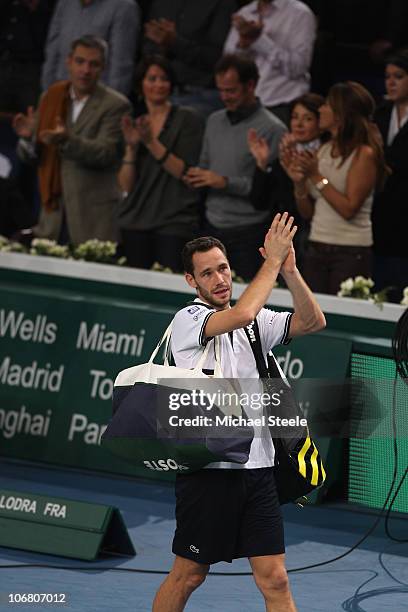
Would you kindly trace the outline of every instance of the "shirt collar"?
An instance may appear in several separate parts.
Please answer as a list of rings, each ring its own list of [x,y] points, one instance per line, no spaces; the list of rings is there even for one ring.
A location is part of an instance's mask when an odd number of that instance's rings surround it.
[[[320,147],[322,143],[321,144],[321,140],[319,137],[305,143],[296,143],[296,150],[301,151],[317,151]]]
[[[206,302],[205,300],[201,299],[197,296],[193,301],[194,302],[189,302],[188,305],[190,305],[193,303],[205,304],[210,309],[216,310],[216,308],[212,305]],[[231,304],[230,302],[228,307],[229,309],[231,308]],[[227,332],[230,334],[233,332]]]
[[[408,109],[399,123],[398,117],[397,106],[394,104],[392,109],[387,137],[387,144],[390,146],[398,133],[407,122],[408,120]]]
[[[235,125],[248,118],[252,115],[259,109],[261,105],[258,98],[255,103],[249,106],[242,107],[234,111],[226,111],[227,116],[231,125]]]
[[[83,104],[87,101],[90,96],[85,96],[79,99],[75,94],[73,86],[71,84],[69,91],[69,95],[72,102],[80,103],[84,103]]]

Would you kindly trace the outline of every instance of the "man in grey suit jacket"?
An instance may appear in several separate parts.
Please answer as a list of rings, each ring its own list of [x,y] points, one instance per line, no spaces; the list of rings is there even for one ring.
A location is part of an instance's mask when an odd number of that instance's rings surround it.
[[[55,147],[58,166],[58,180],[60,184],[60,195],[49,207],[43,199],[39,222],[33,229],[35,236],[78,244],[92,238],[117,241],[116,209],[121,197],[116,177],[117,167],[123,152],[120,120],[123,114],[130,111],[130,102],[122,95],[98,82],[106,61],[106,43],[101,39],[91,36],[85,36],[73,42],[67,63],[70,79],[51,86],[43,96],[48,96],[46,105],[40,101],[39,110],[36,114],[31,107],[26,115],[20,114],[14,118],[14,128],[20,137],[19,152],[22,158],[46,163],[41,155],[41,148],[45,149],[50,145]],[[42,129],[45,114],[58,107],[55,101],[64,86],[66,92],[64,104],[64,114],[58,115]]]

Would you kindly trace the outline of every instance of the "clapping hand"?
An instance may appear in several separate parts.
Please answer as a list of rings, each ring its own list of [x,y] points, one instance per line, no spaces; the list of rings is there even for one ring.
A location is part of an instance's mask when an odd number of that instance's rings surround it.
[[[147,146],[152,143],[154,137],[153,134],[150,118],[148,115],[143,115],[138,117],[135,122],[137,130],[139,131],[140,138],[143,143]]]
[[[247,135],[247,139],[248,147],[251,153],[255,159],[259,168],[265,170],[267,166],[268,162],[270,158],[270,149],[266,139],[259,136],[257,132],[254,128],[249,128]]]
[[[173,45],[176,39],[177,34],[175,22],[164,18],[157,20],[150,20],[145,25],[145,37],[160,46],[169,47]]]
[[[317,152],[303,151],[297,154],[297,165],[299,169],[303,174],[305,178],[309,178],[319,173],[318,166],[318,161]]]
[[[216,189],[222,189],[226,187],[226,179],[222,176],[212,171],[204,169],[197,167],[190,167],[183,177],[183,182],[188,186],[192,188],[196,188],[209,187]]]
[[[153,135],[151,126],[150,119],[147,115],[143,115],[134,120],[128,115],[124,115],[121,120],[121,125],[122,131],[126,144],[135,148],[142,141],[146,146],[151,143],[153,139]]]
[[[62,119],[58,116],[55,123],[55,128],[42,130],[39,134],[39,141],[47,145],[56,145],[65,142],[68,136],[67,129]]]
[[[132,147],[137,146],[141,140],[139,131],[135,125],[134,121],[130,115],[123,115],[121,121],[121,127],[123,136],[126,144]]]
[[[260,35],[262,33],[263,25],[262,20],[254,21],[249,21],[240,15],[235,13],[232,17],[232,22],[236,29],[239,35],[239,47],[244,48],[249,47]]]
[[[281,164],[285,170],[293,164],[295,160],[296,154],[296,142],[292,134],[286,132],[283,136],[279,144],[279,159]]]
[[[289,132],[287,132],[283,134],[283,135],[280,142],[280,147],[287,149],[292,151],[297,149],[296,148],[297,140],[293,134]]]
[[[276,260],[282,272],[284,264],[288,268],[292,268],[296,266],[295,254],[294,253],[292,241],[297,230],[297,226],[293,226],[294,216],[289,216],[287,212],[282,213],[284,214],[277,213],[274,218],[270,227],[265,237],[264,244],[259,250],[264,259]]]
[[[25,139],[31,139],[33,135],[35,127],[35,116],[34,109],[31,105],[27,110],[27,114],[19,113],[14,116],[12,124],[13,128],[18,136]]]
[[[280,271],[280,272],[283,276],[287,273],[290,274],[296,271],[297,268],[296,263],[296,259],[295,250],[293,244],[291,244],[288,255],[282,264]]]
[[[290,134],[286,134],[282,139],[279,146],[279,160],[281,165],[289,177],[295,184],[303,182],[306,177],[304,172],[299,163],[299,154],[295,149],[296,142]]]

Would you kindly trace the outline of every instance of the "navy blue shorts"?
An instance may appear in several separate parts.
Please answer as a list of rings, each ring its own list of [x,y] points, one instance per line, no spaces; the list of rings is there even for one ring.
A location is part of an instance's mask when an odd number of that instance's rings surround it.
[[[176,529],[172,550],[174,554],[201,563],[210,564],[222,561],[230,562],[235,558],[281,554],[285,552],[283,522],[272,467],[255,469],[203,469],[188,475],[177,475],[175,488],[176,498]]]

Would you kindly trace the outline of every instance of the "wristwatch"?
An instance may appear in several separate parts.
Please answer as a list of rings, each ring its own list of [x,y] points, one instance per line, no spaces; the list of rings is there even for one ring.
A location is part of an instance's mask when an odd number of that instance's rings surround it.
[[[320,192],[327,186],[329,182],[327,178],[324,177],[314,185],[316,189]]]

